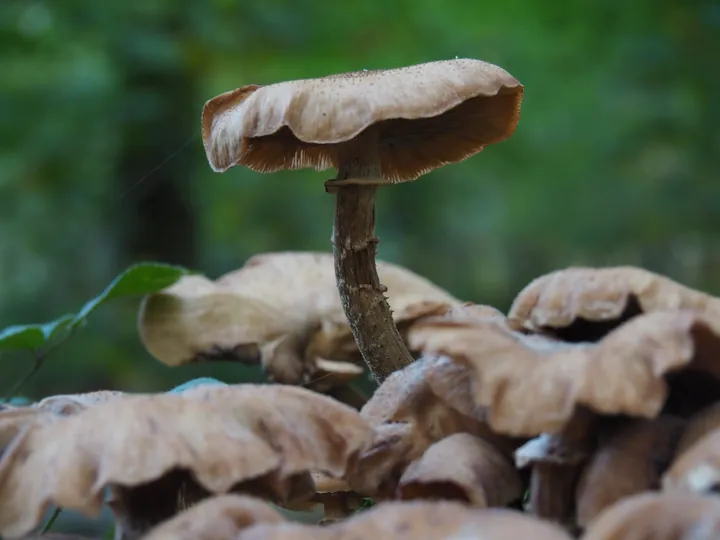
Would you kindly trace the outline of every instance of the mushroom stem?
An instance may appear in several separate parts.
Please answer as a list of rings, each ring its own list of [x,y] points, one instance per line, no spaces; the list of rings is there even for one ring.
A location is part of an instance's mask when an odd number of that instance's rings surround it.
[[[559,433],[541,436],[527,444],[516,452],[516,465],[521,461],[533,463],[531,478],[528,510],[538,517],[559,523],[569,528],[574,533],[576,529],[575,508],[575,490],[582,467],[594,448],[595,442],[594,431],[597,425],[597,417],[587,409],[579,408]],[[525,453],[531,457],[520,457]],[[530,451],[534,442],[536,448]]]
[[[211,494],[189,477],[187,472],[176,470],[152,482],[132,488],[120,486],[114,486],[110,489],[107,503],[114,515],[116,523],[114,540],[135,540],[141,537],[153,527],[211,495]]]
[[[574,524],[575,504],[575,486],[580,471],[578,467],[551,463],[538,463],[532,468],[530,487],[530,511],[535,515],[543,519],[551,520],[572,528]]]
[[[393,372],[413,363],[413,359],[394,323],[389,305],[384,295],[387,289],[380,283],[375,264],[376,249],[379,239],[374,235],[375,215],[375,192],[377,188],[377,179],[381,177],[380,162],[377,153],[377,134],[372,129],[347,143],[339,152],[338,178],[325,184],[328,192],[336,192],[336,204],[333,245],[336,279],[343,308],[356,343],[369,369],[379,384]],[[367,179],[368,184],[341,182],[348,179],[357,180]]]

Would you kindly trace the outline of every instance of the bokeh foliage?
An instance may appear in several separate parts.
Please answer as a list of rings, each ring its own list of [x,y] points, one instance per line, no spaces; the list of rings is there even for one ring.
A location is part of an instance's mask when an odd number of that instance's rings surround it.
[[[377,214],[381,257],[413,268],[461,297],[506,308],[517,290],[539,273],[570,264],[638,264],[719,294],[720,228],[719,86],[720,4],[707,0],[568,1],[512,0],[496,3],[438,0],[342,3],[323,0],[144,0],[140,3],[116,0],[6,0],[0,4],[0,204],[0,326],[50,320],[83,304],[129,263],[150,259],[189,266],[213,277],[237,267],[255,252],[291,249],[330,250],[333,200],[321,187],[332,172],[301,171],[262,176],[240,168],[218,176],[208,168],[199,138],[199,114],[205,99],[237,86],[365,68],[383,68],[457,56],[480,58],[504,66],[525,85],[523,116],[515,137],[459,165],[448,166],[415,182],[381,190]],[[163,391],[188,378],[207,374],[231,381],[250,376],[235,366],[163,368],[141,349],[135,330],[136,300],[107,306],[74,341],[61,349],[27,388],[32,396],[105,387]],[[22,355],[2,354],[0,381],[6,388],[30,366]]]

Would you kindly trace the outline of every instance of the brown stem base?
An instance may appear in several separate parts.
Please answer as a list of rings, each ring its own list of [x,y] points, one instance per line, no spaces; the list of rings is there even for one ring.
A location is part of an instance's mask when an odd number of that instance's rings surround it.
[[[390,308],[384,295],[387,289],[380,284],[375,264],[376,248],[379,241],[374,235],[375,210],[374,201],[376,187],[356,184],[342,184],[337,187],[334,237],[333,242],[336,278],[342,304],[355,340],[364,360],[379,384],[393,372],[411,364],[413,360],[394,323]]]
[[[537,517],[558,523],[570,529],[575,529],[575,486],[580,470],[579,466],[553,464],[549,463],[538,463],[532,468],[529,503],[529,511]]]
[[[532,464],[529,499],[526,509],[537,517],[562,524],[574,535],[578,532],[576,516],[576,486],[586,461],[596,447],[595,432],[599,418],[587,409],[579,408],[559,433],[541,436],[528,442],[515,453],[516,465],[521,467],[527,464]]]

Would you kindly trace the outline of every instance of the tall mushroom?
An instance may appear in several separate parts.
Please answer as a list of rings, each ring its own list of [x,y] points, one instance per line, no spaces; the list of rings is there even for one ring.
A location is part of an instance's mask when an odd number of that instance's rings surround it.
[[[325,183],[326,191],[337,195],[333,241],[336,278],[343,308],[362,356],[379,383],[389,374],[413,361],[395,326],[375,266],[376,247],[374,197],[378,186],[412,180],[442,165],[463,160],[512,135],[519,120],[523,86],[502,68],[477,60],[457,59],[388,70],[364,71],[279,83],[266,86],[250,85],[216,96],[205,104],[202,116],[202,137],[208,161],[213,170],[219,173],[239,164],[261,173],[306,168],[324,170],[334,166],[339,174]]]

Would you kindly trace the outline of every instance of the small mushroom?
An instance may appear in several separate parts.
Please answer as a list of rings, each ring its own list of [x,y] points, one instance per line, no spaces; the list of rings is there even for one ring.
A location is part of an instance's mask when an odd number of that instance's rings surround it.
[[[528,510],[538,517],[556,522],[575,532],[576,525],[575,512],[575,487],[583,465],[593,450],[595,441],[593,434],[597,423],[597,418],[585,409],[578,409],[559,433],[549,434],[545,433],[517,449],[515,453],[515,464],[520,469],[531,466],[530,488],[527,503]]]
[[[318,472],[313,472],[312,475],[315,486],[315,494],[312,500],[323,505],[324,513],[324,518],[318,523],[321,525],[326,525],[343,519],[347,517],[360,507],[362,500],[360,496],[350,488],[347,482]]]
[[[619,427],[615,422],[607,429],[608,435],[602,436],[598,447],[583,471],[577,487],[576,496],[578,525],[584,529],[601,511],[624,498],[644,492],[659,489],[661,476],[672,460],[679,439],[685,424],[683,420],[675,417],[661,416],[651,420],[624,420]]]
[[[456,365],[441,357],[423,357],[407,367],[392,374],[376,391],[360,412],[361,416],[373,426],[376,434],[374,440],[361,454],[348,480],[353,489],[363,494],[376,497],[390,497],[394,494],[400,475],[410,462],[418,459],[431,444],[455,433],[467,433],[478,436],[490,443],[504,455],[510,457],[513,450],[521,442],[492,432],[483,418],[469,416],[474,410],[471,391],[461,385],[468,385],[467,377],[457,372]],[[445,374],[458,384],[453,386],[445,382]]]
[[[209,360],[228,360],[261,365],[273,381],[288,384],[303,384],[316,390],[329,393],[335,388],[345,387],[350,380],[364,371],[358,364],[362,359],[355,344],[343,310],[335,281],[332,255],[328,253],[302,252],[279,252],[255,255],[241,268],[212,281],[200,276],[187,276],[172,286],[145,299],[140,311],[139,324],[141,339],[150,353],[162,362],[171,366]],[[393,296],[394,319],[402,326],[424,315],[441,313],[460,302],[427,280],[399,266],[379,261],[378,272]]]
[[[553,272],[535,279],[522,290],[514,300],[508,315],[509,322],[516,328],[521,328],[535,332],[549,332],[565,341],[596,341],[628,320],[642,313],[670,310],[693,310],[703,314],[713,327],[720,331],[720,299],[692,289],[659,275],[640,268],[626,266],[601,268],[573,267]]]
[[[364,71],[262,86],[250,85],[215,97],[205,104],[202,117],[203,142],[210,167],[219,173],[239,164],[260,172],[306,168],[337,169],[337,178],[326,182],[326,190],[337,195],[333,241],[337,284],[344,310],[360,352],[379,384],[391,373],[413,362],[395,325],[375,265],[375,192],[378,186],[412,180],[444,164],[462,161],[490,145],[508,138],[514,132],[519,119],[523,87],[503,69],[477,60],[457,59],[388,70]]]
[[[714,540],[720,536],[720,499],[716,497],[707,497],[690,494],[671,494],[646,493],[626,498],[602,512],[591,524],[582,539],[587,540]]]
[[[277,524],[261,524],[245,529],[237,536],[236,540],[376,540],[384,539],[403,540],[451,540],[468,539],[497,540],[520,539],[545,540],[570,540],[570,536],[554,524],[542,521],[515,511],[497,508],[478,510],[457,502],[441,502],[410,501],[381,503],[346,520],[321,527],[293,523]]]
[[[279,513],[262,500],[247,496],[233,495],[219,495],[205,500],[180,513],[150,530],[147,534],[143,536],[143,540],[207,540],[230,539],[235,537],[243,530],[255,524],[262,523],[271,524],[284,523],[284,519]]]
[[[398,498],[405,500],[422,499],[458,500],[479,508],[492,507],[503,507],[521,498],[523,491],[523,484],[517,472],[509,461],[490,444],[479,438],[466,433],[458,433],[447,437],[431,445],[420,458],[409,465],[401,477],[398,487]]]

